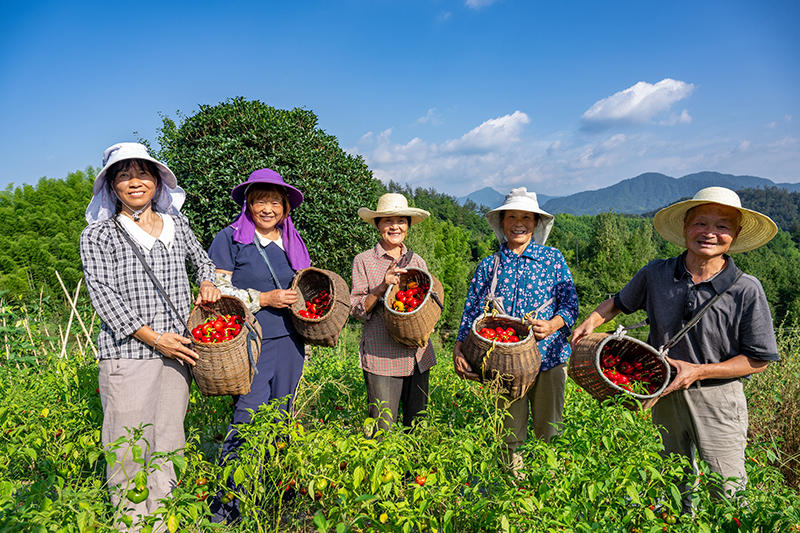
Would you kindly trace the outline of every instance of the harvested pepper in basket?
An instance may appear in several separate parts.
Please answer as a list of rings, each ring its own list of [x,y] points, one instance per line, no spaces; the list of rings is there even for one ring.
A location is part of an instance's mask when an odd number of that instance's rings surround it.
[[[396,293],[394,302],[392,302],[392,309],[399,312],[412,312],[422,304],[430,288],[428,284],[420,284],[414,281],[410,281],[406,286],[404,290],[401,290]]]
[[[331,308],[330,295],[327,291],[323,290],[317,296],[306,302],[306,307],[297,312],[299,315],[305,318],[318,319],[325,315]]]

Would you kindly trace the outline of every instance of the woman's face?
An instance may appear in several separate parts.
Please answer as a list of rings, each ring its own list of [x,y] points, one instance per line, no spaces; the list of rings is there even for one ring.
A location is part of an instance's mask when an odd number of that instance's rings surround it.
[[[149,202],[153,200],[158,188],[158,178],[134,162],[126,170],[122,170],[113,177],[112,185],[117,196],[122,202],[135,211],[145,207]]]
[[[387,245],[383,248],[400,246],[406,237],[409,226],[408,219],[404,216],[392,216],[390,217],[381,217],[378,222],[377,227],[381,237],[382,244]]]
[[[502,227],[505,235],[507,239],[509,248],[513,249],[524,248],[529,244],[533,236],[533,232],[537,225],[535,214],[530,212],[517,210],[509,210],[504,212]]]
[[[283,200],[279,194],[273,192],[257,198],[248,203],[248,210],[258,232],[265,236],[272,232],[288,213],[285,211]]]

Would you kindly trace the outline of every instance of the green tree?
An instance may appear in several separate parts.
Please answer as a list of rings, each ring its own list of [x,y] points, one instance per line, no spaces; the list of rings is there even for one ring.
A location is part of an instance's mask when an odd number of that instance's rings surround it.
[[[218,231],[231,223],[240,210],[229,194],[233,187],[246,180],[252,171],[268,167],[281,174],[286,182],[302,190],[306,200],[291,216],[307,245],[314,265],[334,271],[350,280],[353,257],[374,242],[373,230],[357,220],[358,207],[374,205],[382,189],[360,156],[349,155],[340,148],[336,139],[319,128],[316,115],[307,109],[280,110],[260,102],[236,98],[213,106],[203,105],[192,117],[180,116],[180,124],[165,116],[158,138],[161,148],[158,156],[170,166],[187,192],[187,201],[184,211],[201,242],[207,248]]]

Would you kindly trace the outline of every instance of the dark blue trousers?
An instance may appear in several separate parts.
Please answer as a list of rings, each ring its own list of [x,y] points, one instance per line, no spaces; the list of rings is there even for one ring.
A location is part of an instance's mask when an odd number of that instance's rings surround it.
[[[281,411],[290,412],[299,380],[302,374],[305,352],[304,343],[298,334],[294,333],[283,337],[272,339],[264,339],[257,367],[259,373],[255,375],[248,394],[233,396],[234,412],[227,436],[222,447],[220,462],[224,464],[227,460],[236,459],[243,441],[238,436],[236,425],[249,423],[252,419],[248,409],[257,412],[262,404],[266,404],[275,399],[283,399]],[[216,499],[211,505],[211,509],[214,514],[214,521],[232,521],[239,517],[238,499],[224,506]]]

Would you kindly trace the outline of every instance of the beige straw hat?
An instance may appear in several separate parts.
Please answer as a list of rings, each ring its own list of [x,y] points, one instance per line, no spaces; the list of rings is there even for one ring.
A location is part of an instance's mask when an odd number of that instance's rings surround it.
[[[654,218],[654,225],[658,232],[668,241],[682,247],[686,247],[684,233],[684,220],[688,210],[699,205],[713,203],[736,208],[741,214],[741,229],[737,239],[730,248],[729,253],[736,253],[749,251],[757,248],[769,242],[777,233],[778,229],[776,224],[767,216],[757,212],[743,208],[739,196],[732,190],[721,187],[709,187],[698,191],[692,199],[674,204],[658,211]]]
[[[403,216],[407,216],[411,218],[410,226],[418,223],[427,218],[430,214],[429,212],[421,209],[408,207],[408,201],[404,195],[395,193],[387,193],[380,197],[375,211],[363,207],[358,210],[358,215],[366,222],[375,225],[375,219],[380,217]]]
[[[539,215],[539,220],[533,233],[533,239],[537,244],[544,245],[554,224],[554,216],[542,210],[539,206],[537,196],[535,192],[528,192],[526,187],[512,189],[506,196],[502,205],[486,213],[486,218],[494,232],[500,244],[506,242],[507,240],[500,221],[500,215],[502,211],[512,210],[516,210],[534,213]]]

